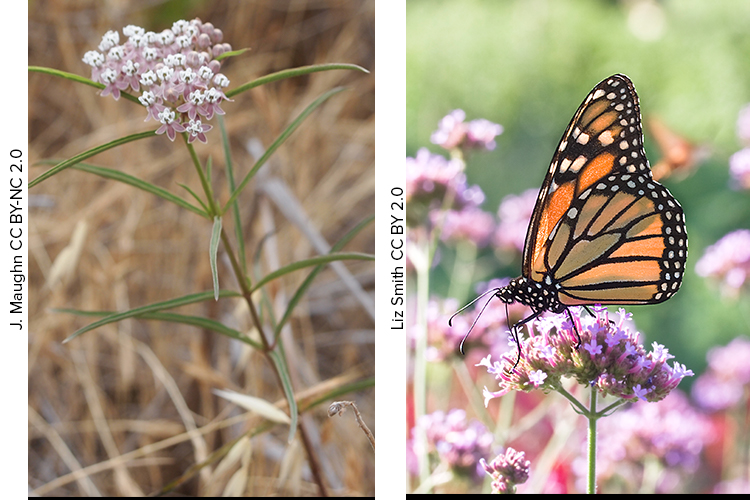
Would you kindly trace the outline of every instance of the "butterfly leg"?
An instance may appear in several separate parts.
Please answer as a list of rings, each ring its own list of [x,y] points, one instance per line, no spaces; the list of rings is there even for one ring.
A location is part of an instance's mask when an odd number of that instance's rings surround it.
[[[577,342],[576,351],[580,348],[582,341],[576,325],[576,323],[569,308],[565,309],[573,326],[573,328],[576,334],[578,343]],[[584,306],[584,307],[593,317],[593,313],[589,310],[587,306]]]
[[[538,317],[543,311],[537,311],[528,317],[518,322],[513,325],[510,331],[511,335],[517,346],[518,352],[518,357],[512,368],[507,373],[512,373],[515,369],[520,361],[522,354],[520,343],[520,327]],[[506,320],[507,322],[508,315],[507,302],[506,305]]]

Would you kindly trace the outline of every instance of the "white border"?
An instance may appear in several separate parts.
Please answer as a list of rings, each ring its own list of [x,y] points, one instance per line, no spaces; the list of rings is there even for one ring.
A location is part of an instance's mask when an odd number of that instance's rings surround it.
[[[28,438],[23,431],[28,429],[28,325],[29,286],[28,233],[28,170],[31,163],[28,154],[28,70],[28,52],[26,42],[28,38],[28,2],[7,2],[4,8],[5,29],[1,30],[1,46],[6,47],[3,63],[5,76],[2,80],[3,109],[2,146],[0,150],[0,185],[4,209],[0,218],[0,266],[2,270],[0,284],[0,300],[2,343],[0,351],[0,379],[3,389],[3,406],[0,419],[3,431],[3,451],[0,461],[0,476],[3,486],[3,498],[28,498],[28,481],[24,485],[23,478],[28,478]],[[13,273],[11,273],[13,257],[19,253],[10,248],[11,239],[10,230],[18,231],[19,226],[22,230],[23,273],[26,279],[23,284],[23,314],[10,314],[10,308],[13,292]],[[23,197],[15,214],[22,214],[23,225],[10,224],[10,208],[9,204],[11,178],[18,179],[19,173],[10,171],[10,164],[18,162],[8,155],[12,149],[19,149],[23,152],[22,161]],[[20,322],[24,326],[22,331],[10,325]]]
[[[406,60],[405,55],[406,15],[404,2],[378,0],[376,4],[375,28],[376,50],[375,56],[376,110],[375,140],[376,148],[375,170],[376,248],[375,286],[376,304],[375,348],[376,356],[376,440],[377,444],[375,480],[377,498],[401,498],[406,492],[406,429],[406,363],[405,330],[390,330],[395,307],[390,304],[395,288],[390,274],[396,265],[405,265],[403,260],[396,262],[391,258],[391,202],[395,201],[390,190],[395,187],[405,188],[405,94]],[[402,305],[399,310],[406,310]]]

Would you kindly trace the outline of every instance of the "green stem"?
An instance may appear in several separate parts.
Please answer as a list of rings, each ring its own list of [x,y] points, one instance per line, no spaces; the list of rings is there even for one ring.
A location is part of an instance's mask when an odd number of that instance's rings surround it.
[[[589,412],[587,417],[589,421],[588,432],[588,477],[587,494],[596,494],[596,470],[595,472],[597,438],[596,429],[598,417],[596,413],[597,397],[597,391],[596,387],[592,385],[591,389],[590,404]]]

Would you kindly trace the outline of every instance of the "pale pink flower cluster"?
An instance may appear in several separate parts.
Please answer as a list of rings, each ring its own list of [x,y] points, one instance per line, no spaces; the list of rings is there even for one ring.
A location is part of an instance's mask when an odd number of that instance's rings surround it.
[[[92,80],[105,85],[102,96],[111,95],[118,100],[121,92],[131,90],[147,109],[146,121],[152,118],[162,123],[156,134],[166,134],[173,142],[177,133],[188,132],[190,143],[196,139],[206,143],[205,133],[213,127],[203,123],[202,119],[209,120],[216,114],[225,114],[219,104],[227,98],[223,91],[229,84],[227,77],[220,72],[221,62],[214,58],[231,50],[230,44],[222,43],[223,33],[210,23],[204,23],[198,18],[191,21],[180,20],[173,23],[172,28],[158,33],[147,31],[140,27],[128,24],[122,31],[127,40],[120,45],[120,34],[115,31],[108,31],[102,38],[97,50],[87,51],[82,60],[92,68]]]

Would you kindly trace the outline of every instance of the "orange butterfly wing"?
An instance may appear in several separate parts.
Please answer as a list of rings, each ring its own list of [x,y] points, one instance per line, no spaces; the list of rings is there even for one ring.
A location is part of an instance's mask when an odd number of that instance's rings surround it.
[[[590,92],[573,117],[561,139],[540,192],[526,236],[522,276],[534,282],[555,286],[558,301],[565,306],[588,304],[641,304],[658,303],[672,296],[680,286],[687,254],[687,237],[682,209],[666,188],[654,181],[644,149],[639,103],[633,84],[626,75],[617,74],[602,81]]]

